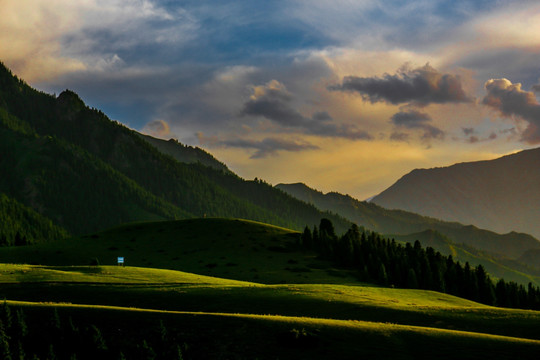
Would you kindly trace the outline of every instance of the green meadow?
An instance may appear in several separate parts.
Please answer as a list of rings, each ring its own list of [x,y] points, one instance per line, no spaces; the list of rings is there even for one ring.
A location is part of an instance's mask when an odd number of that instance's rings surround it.
[[[361,356],[379,356],[383,358],[477,358],[482,354],[494,358],[535,358],[540,352],[540,312],[491,307],[446,294],[430,291],[384,287],[359,282],[353,272],[339,269],[298,246],[299,233],[282,228],[245,220],[207,219],[193,219],[178,221],[132,224],[79,238],[19,247],[0,248],[0,296],[8,300],[8,304],[38,317],[54,308],[60,313],[82,322],[91,320],[105,330],[118,325],[127,334],[138,328],[155,328],[161,320],[187,344],[184,352],[185,358],[257,358],[261,359],[316,358],[357,358]],[[114,265],[118,256],[125,256],[126,267]],[[103,330],[110,341],[114,341],[116,335]]]

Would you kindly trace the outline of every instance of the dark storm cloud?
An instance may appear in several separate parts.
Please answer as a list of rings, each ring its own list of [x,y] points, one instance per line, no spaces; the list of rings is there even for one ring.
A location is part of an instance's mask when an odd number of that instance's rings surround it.
[[[440,138],[440,139],[444,138],[444,132],[438,128],[430,124],[432,118],[428,114],[420,112],[416,110],[411,110],[407,111],[401,111],[395,114],[391,118],[391,122],[395,125],[399,127],[410,129],[419,129],[424,132],[423,137],[425,139]]]
[[[442,74],[428,64],[424,66],[413,70],[407,69],[399,71],[396,75],[385,74],[381,77],[362,77],[350,76],[344,77],[341,84],[329,87],[330,90],[337,91],[353,92],[361,94],[364,99],[372,103],[384,101],[393,104],[414,103],[418,105],[453,103],[471,102],[472,98],[468,97],[463,89],[460,77],[452,74]]]
[[[475,133],[475,129],[471,127],[462,127],[462,130],[465,135],[471,135]]]
[[[334,119],[326,111],[316,112],[310,117],[305,117],[296,110],[293,105],[293,98],[281,83],[274,80],[265,85],[254,87],[254,93],[248,101],[244,105],[240,113],[241,116],[247,116],[262,117],[267,119],[286,128],[294,128],[305,134],[321,136],[322,137],[331,137],[344,138],[352,140],[370,140],[374,138],[367,132],[359,129],[355,126],[350,124],[336,124]]]
[[[531,144],[540,143],[540,106],[533,92],[523,91],[520,83],[513,84],[507,79],[491,79],[485,83],[485,88],[488,94],[483,98],[482,103],[499,111],[505,117],[517,116],[526,121],[528,125],[526,129],[521,135],[521,140]]]
[[[319,147],[306,142],[301,142],[270,138],[266,138],[260,141],[253,140],[239,139],[220,141],[218,145],[229,147],[252,149],[257,150],[249,157],[253,159],[268,157],[266,156],[274,155],[279,151],[298,152],[302,151],[319,149]]]

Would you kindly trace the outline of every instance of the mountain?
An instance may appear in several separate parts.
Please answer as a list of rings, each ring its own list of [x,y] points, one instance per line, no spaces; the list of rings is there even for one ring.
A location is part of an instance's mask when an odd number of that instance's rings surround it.
[[[455,222],[447,222],[401,210],[388,210],[372,202],[360,201],[349,196],[333,192],[324,194],[301,183],[295,184],[278,184],[276,187],[302,200],[312,204],[321,209],[338,213],[351,221],[383,234],[406,235],[413,233],[420,233],[426,230],[434,230],[442,234],[456,244],[464,244],[483,251],[496,254],[500,257],[518,258],[526,251],[533,249],[540,249],[540,242],[530,235],[512,232],[507,234],[499,234],[491,231],[480,229],[471,225],[466,226]]]
[[[400,209],[450,221],[456,221],[481,227],[502,233],[513,231],[529,233],[540,239],[540,148],[520,152],[493,160],[462,163],[447,167],[428,169],[417,169],[404,176],[390,187],[372,199],[373,203],[392,209]]]
[[[235,217],[261,221],[298,230],[305,226],[318,224],[322,217],[329,217],[340,231],[345,231],[350,223],[333,214],[325,213],[276,189],[262,181],[247,181],[228,171],[209,155],[201,151],[172,142],[166,146],[158,139],[153,140],[109,119],[103,112],[87,107],[77,94],[69,90],[64,91],[57,97],[37,91],[15,76],[4,65],[0,63],[0,169],[4,175],[0,180],[0,191],[75,234],[82,234],[132,221],[173,219],[191,217]],[[179,162],[180,157],[189,163]]]
[[[186,145],[183,144],[174,139],[164,140],[155,138],[151,136],[134,132],[155,147],[164,154],[172,156],[176,160],[183,163],[200,163],[204,165],[221,171],[228,172],[229,170],[226,165],[218,160],[209,153],[200,148]]]

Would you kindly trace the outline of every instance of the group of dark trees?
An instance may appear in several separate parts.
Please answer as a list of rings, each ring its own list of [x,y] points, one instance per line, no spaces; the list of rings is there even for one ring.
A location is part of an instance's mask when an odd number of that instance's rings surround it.
[[[322,219],[318,228],[305,228],[301,238],[303,247],[318,252],[320,256],[332,260],[341,267],[357,270],[359,278],[363,281],[398,287],[431,290],[447,293],[489,305],[540,310],[540,288],[533,286],[530,282],[527,288],[514,282],[507,282],[501,279],[494,283],[486,272],[483,266],[472,267],[468,262],[463,265],[453,259],[452,255],[446,256],[430,247],[424,249],[418,241],[403,245],[393,240],[386,239],[374,232],[370,232],[353,225],[343,236],[338,237],[330,220]]]
[[[48,219],[31,209],[19,203],[0,192],[0,246],[20,246],[34,243],[40,241],[45,241],[67,237],[67,232],[63,229],[55,225]]]
[[[116,327],[95,325],[90,318],[79,316],[77,321],[69,314],[60,313],[58,309],[40,308],[29,308],[25,312],[22,307],[12,308],[4,301],[0,308],[0,359],[5,360],[58,360],[62,359],[77,360],[86,359],[90,360],[101,359],[121,360],[130,359],[152,360],[161,359],[182,360],[187,347],[177,336],[164,326],[162,321],[157,322],[154,328],[144,330],[140,336],[132,334],[122,334],[122,325]]]

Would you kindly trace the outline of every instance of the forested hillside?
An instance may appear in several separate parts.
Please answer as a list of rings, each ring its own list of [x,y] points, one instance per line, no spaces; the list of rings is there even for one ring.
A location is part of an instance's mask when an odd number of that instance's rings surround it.
[[[0,246],[8,246],[13,245],[18,246],[30,244],[41,241],[48,241],[66,238],[68,235],[67,231],[53,224],[51,220],[44,217],[38,213],[31,209],[10,198],[4,194],[0,192]]]
[[[75,92],[65,90],[57,97],[34,90],[1,65],[0,70],[0,108],[2,135],[2,157],[0,165],[7,176],[0,182],[2,191],[75,233],[87,232],[130,221],[197,216],[226,216],[257,220],[300,230],[304,224],[316,224],[322,216],[331,217],[338,228],[343,230],[348,227],[348,222],[332,214],[324,214],[311,205],[305,204],[262,182],[246,181],[229,172],[208,167],[200,163],[186,164],[164,154],[131,130],[111,120],[99,110],[87,108]]]

